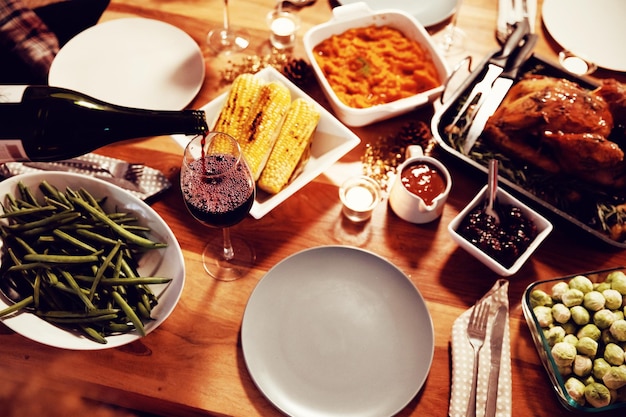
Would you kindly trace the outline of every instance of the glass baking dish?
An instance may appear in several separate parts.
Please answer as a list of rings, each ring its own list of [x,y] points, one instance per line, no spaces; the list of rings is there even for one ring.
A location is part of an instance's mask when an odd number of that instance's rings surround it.
[[[611,404],[603,407],[594,407],[588,404],[582,405],[577,402],[573,397],[569,395],[565,387],[565,382],[567,377],[562,376],[555,361],[552,356],[550,344],[543,331],[538,318],[533,311],[532,307],[531,296],[534,290],[541,290],[548,294],[552,294],[552,289],[555,284],[562,282],[568,283],[573,278],[579,275],[587,276],[594,284],[604,282],[609,274],[614,271],[622,271],[626,272],[626,268],[622,267],[608,269],[581,273],[542,281],[535,282],[528,286],[523,294],[522,305],[523,312],[538,354],[558,397],[561,404],[569,411],[596,413],[611,411],[626,413],[626,401],[622,400],[618,400]],[[626,390],[626,387],[619,389]]]

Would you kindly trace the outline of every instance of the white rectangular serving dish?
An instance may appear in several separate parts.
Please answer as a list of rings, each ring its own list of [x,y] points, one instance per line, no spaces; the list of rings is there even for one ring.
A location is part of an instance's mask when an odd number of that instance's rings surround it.
[[[290,92],[292,100],[300,97],[306,99],[315,104],[320,114],[320,120],[312,138],[310,158],[298,176],[282,190],[278,194],[271,195],[257,188],[257,194],[250,213],[255,219],[260,219],[331,166],[352,149],[360,143],[360,138],[340,122],[329,112],[278,71],[270,66],[255,74],[265,82],[278,81],[286,85]],[[205,111],[208,125],[213,126],[228,96],[228,90],[201,108]],[[189,140],[188,136],[176,135],[172,138],[184,148]]]
[[[356,127],[367,125],[396,116],[400,115],[427,104],[439,97],[443,90],[443,84],[450,74],[448,67],[444,59],[435,46],[430,36],[422,25],[411,15],[400,10],[389,9],[374,11],[365,3],[361,2],[337,7],[333,9],[333,17],[327,22],[313,27],[306,32],[303,39],[306,54],[325,95],[338,118],[346,125]],[[392,102],[367,108],[355,108],[347,106],[340,100],[331,87],[314,57],[313,52],[314,47],[326,39],[334,35],[338,35],[352,28],[366,27],[372,25],[382,26],[387,25],[403,32],[405,36],[416,41],[425,47],[431,55],[437,70],[441,84],[437,87],[419,94]]]

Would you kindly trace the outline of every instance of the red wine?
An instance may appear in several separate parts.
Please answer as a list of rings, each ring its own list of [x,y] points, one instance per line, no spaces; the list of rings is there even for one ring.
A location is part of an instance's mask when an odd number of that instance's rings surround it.
[[[184,200],[190,213],[198,220],[210,226],[217,227],[230,227],[244,219],[250,210],[254,201],[255,193],[255,187],[242,165],[232,168],[236,158],[230,155],[209,155],[191,162],[181,174],[181,187]],[[207,178],[206,174],[212,175]],[[224,173],[224,176],[217,175]]]
[[[33,160],[31,161],[49,161],[65,159],[85,154],[106,145],[128,139],[173,134],[205,134],[208,130],[204,111],[194,110],[170,111],[161,111],[130,108],[110,104],[68,89],[45,86],[0,86],[0,162]]]

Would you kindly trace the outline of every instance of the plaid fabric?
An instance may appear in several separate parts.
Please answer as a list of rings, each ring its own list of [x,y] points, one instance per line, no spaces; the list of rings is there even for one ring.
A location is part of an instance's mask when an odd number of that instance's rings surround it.
[[[20,0],[0,0],[0,49],[8,51],[16,56],[30,68],[35,76],[46,79],[51,64],[59,48],[58,40],[38,16]]]

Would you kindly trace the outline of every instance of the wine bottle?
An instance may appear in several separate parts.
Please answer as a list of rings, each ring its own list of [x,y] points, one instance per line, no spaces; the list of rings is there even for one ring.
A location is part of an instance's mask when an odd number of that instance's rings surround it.
[[[0,89],[0,163],[12,161],[52,161],[76,157],[115,142],[136,138],[174,134],[185,134],[190,135],[205,134],[208,130],[204,111],[199,110],[163,111],[138,109],[120,106],[108,103],[69,89],[48,86],[2,85]]]

